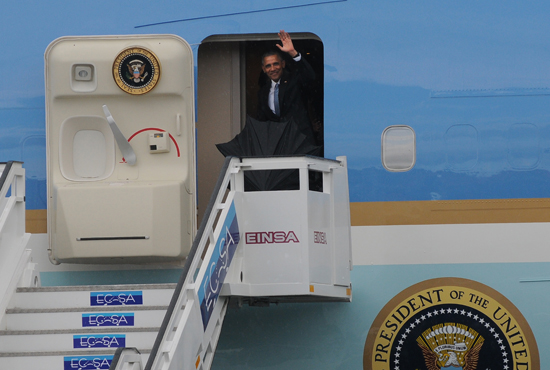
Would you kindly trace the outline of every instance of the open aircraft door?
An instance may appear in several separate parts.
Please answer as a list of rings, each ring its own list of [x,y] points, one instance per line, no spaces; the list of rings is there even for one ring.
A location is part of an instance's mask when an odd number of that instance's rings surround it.
[[[45,53],[47,158],[48,164],[48,230],[50,241],[50,259],[55,263],[128,263],[182,259],[188,254],[196,231],[194,97],[192,51],[187,42],[175,35],[138,35],[134,36],[108,36],[64,37],[51,42]]]

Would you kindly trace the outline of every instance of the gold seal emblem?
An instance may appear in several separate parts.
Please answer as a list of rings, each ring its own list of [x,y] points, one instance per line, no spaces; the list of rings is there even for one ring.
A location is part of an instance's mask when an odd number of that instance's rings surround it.
[[[141,47],[131,47],[125,49],[118,54],[113,64],[113,77],[118,87],[127,93],[134,95],[139,95],[147,93],[153,89],[157,84],[160,78],[160,63],[156,55],[151,51]]]
[[[479,370],[492,369],[515,370],[540,370],[540,361],[536,341],[529,325],[519,310],[503,295],[491,288],[475,281],[458,278],[439,278],[421,282],[406,289],[393,298],[379,313],[369,330],[364,349],[363,366],[364,370],[402,370],[409,369],[446,370]]]
[[[479,352],[484,342],[484,338],[475,330],[464,324],[446,323],[444,324],[438,324],[426,330],[417,338],[417,342],[422,351],[426,366],[430,369],[439,369],[451,366],[466,369],[475,369],[479,356]]]

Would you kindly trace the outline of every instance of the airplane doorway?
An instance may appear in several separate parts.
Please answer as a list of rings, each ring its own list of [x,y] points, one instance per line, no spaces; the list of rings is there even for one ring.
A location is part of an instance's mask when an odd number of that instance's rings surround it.
[[[264,52],[276,48],[275,43],[281,43],[276,32],[272,34],[218,35],[206,38],[199,47],[197,65],[197,150],[198,202],[198,221],[201,221],[224,160],[224,156],[217,150],[215,144],[228,142],[240,132],[245,124],[247,115],[256,118],[258,109],[258,90],[268,80],[261,68],[261,56]],[[324,55],[322,42],[316,35],[309,33],[291,33],[294,46],[310,63],[316,75],[316,79],[306,89],[304,96],[310,120],[314,123],[314,128],[317,144],[322,146],[324,142]],[[292,63],[287,62],[287,68],[292,69]]]

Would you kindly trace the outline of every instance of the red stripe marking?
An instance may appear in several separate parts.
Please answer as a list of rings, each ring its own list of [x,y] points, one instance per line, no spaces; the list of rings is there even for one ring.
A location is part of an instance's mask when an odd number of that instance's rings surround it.
[[[138,131],[131,135],[127,142],[129,142],[137,135],[143,132],[148,131],[155,131],[166,132],[165,130],[157,128],[146,128]],[[176,147],[177,151],[177,156],[180,157],[180,150],[178,145],[173,136],[169,133],[169,136]]]

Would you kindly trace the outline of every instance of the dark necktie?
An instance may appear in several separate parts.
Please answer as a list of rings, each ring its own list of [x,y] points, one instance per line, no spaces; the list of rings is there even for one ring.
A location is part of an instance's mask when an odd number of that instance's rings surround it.
[[[275,86],[274,93],[274,102],[275,114],[278,116],[280,116],[279,97],[279,85],[278,82]]]

